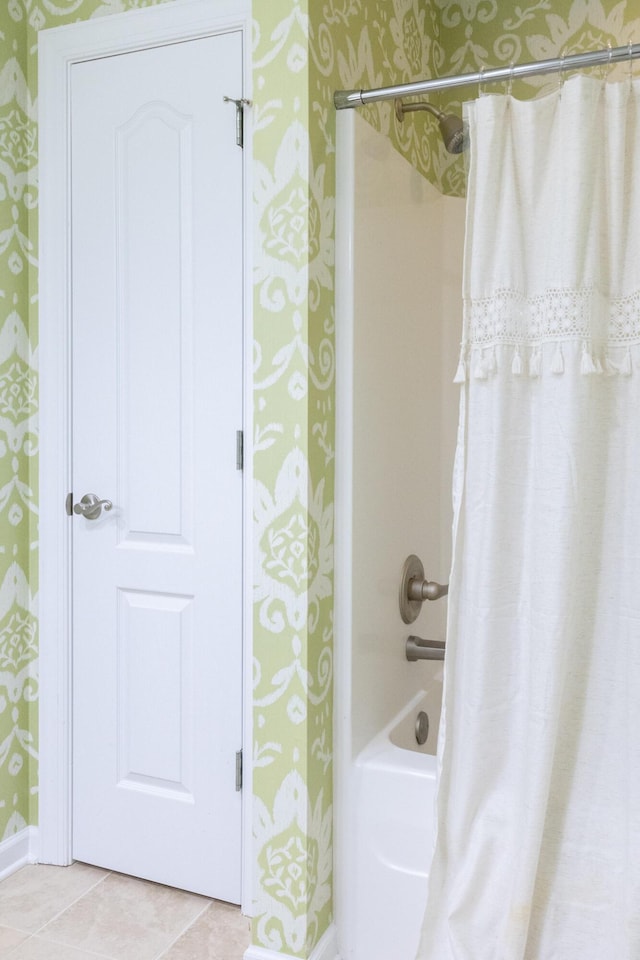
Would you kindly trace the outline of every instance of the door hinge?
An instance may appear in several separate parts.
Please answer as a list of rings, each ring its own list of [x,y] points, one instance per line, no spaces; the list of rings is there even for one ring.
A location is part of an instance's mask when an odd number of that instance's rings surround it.
[[[245,98],[235,99],[224,95],[223,100],[234,104],[236,109],[236,142],[238,146],[243,147],[244,141],[244,106],[251,106],[251,101]]]
[[[243,751],[241,750],[236,753],[235,778],[235,786],[236,792],[242,791],[243,781]]]
[[[73,493],[71,492],[66,496],[65,507],[65,511],[68,516],[73,516]]]
[[[236,433],[236,469],[242,471],[244,464],[244,439],[242,430],[238,430]]]

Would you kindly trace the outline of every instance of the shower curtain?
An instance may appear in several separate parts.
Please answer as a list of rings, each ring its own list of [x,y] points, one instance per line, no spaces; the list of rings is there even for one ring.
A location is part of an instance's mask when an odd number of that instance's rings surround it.
[[[418,960],[638,960],[640,956],[640,80],[611,83],[579,75],[539,101],[519,102],[507,96],[485,96],[466,107],[471,139],[464,280],[465,319],[458,379],[463,391],[454,484],[454,556],[451,581],[436,845]]]

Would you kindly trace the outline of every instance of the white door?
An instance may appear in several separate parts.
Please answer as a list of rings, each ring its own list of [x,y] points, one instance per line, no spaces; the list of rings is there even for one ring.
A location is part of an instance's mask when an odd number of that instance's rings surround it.
[[[97,518],[73,514],[73,855],[77,859],[233,902],[240,900],[240,797],[236,783],[236,753],[241,749],[242,479],[236,463],[236,434],[242,423],[242,151],[236,143],[236,111],[222,96],[242,97],[241,34],[237,31],[74,64],[71,69],[73,411],[73,503],[90,494],[107,501]]]

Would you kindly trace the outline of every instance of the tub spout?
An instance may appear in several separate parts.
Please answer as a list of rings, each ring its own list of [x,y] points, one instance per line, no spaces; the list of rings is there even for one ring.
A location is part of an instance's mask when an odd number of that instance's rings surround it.
[[[424,639],[417,636],[409,636],[406,642],[406,658],[408,661],[427,660],[444,660],[445,656],[445,647],[446,645],[444,641],[436,641]]]

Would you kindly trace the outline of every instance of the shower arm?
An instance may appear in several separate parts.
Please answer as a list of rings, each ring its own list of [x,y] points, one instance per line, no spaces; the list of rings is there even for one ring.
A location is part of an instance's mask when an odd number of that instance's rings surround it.
[[[468,144],[468,133],[466,124],[455,114],[446,114],[427,101],[422,101],[405,104],[401,98],[396,98],[394,102],[396,118],[401,124],[404,120],[405,114],[409,112],[426,111],[437,118],[441,136],[447,153],[458,154],[465,150]]]
[[[426,111],[430,113],[439,120],[445,117],[444,113],[427,101],[421,101],[410,103],[404,103],[401,98],[396,98],[394,102],[396,115],[401,122],[404,118],[404,114],[409,112]]]

